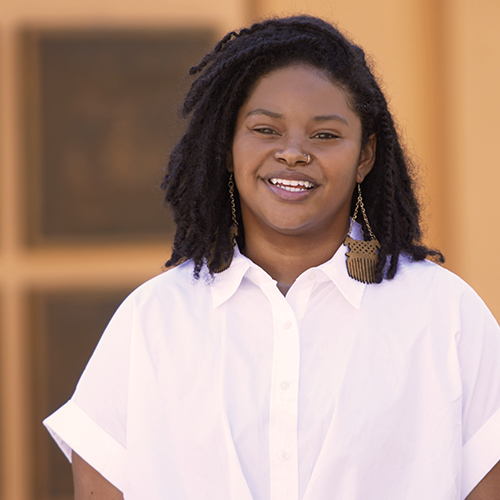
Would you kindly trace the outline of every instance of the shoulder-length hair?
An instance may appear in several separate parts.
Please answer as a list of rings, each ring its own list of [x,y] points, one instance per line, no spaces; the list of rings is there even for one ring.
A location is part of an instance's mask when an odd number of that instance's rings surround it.
[[[173,266],[187,259],[193,259],[196,278],[205,264],[212,275],[227,267],[233,256],[232,220],[228,187],[229,173],[227,168],[238,112],[258,80],[271,71],[294,64],[303,63],[320,69],[347,92],[352,108],[360,118],[362,125],[362,146],[375,133],[377,143],[375,164],[362,185],[365,208],[374,233],[381,244],[376,272],[376,282],[393,278],[397,270],[400,254],[405,253],[417,261],[432,256],[443,261],[443,255],[421,244],[420,212],[411,175],[412,165],[404,151],[385,98],[366,60],[364,51],[345,37],[338,29],[318,18],[306,16],[265,20],[241,31],[228,33],[189,73],[198,76],[187,93],[182,109],[183,116],[188,119],[186,132],[172,151],[163,183],[166,204],[171,208],[177,228],[175,234],[172,254],[165,266]],[[238,209],[239,227],[238,243],[244,248],[244,230]],[[360,220],[366,238],[368,234],[364,221]],[[352,211],[357,193],[353,193]],[[236,205],[240,201],[236,190]]]

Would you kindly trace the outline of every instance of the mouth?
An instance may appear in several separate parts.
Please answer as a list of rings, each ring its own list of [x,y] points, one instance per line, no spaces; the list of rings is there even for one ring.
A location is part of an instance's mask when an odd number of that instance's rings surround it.
[[[314,188],[315,184],[309,181],[305,180],[295,180],[279,178],[270,178],[268,182],[274,186],[287,191],[292,192],[305,192]]]

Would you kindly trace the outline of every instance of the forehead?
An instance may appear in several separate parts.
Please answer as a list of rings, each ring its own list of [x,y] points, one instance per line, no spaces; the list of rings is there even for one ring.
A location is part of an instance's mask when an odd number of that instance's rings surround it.
[[[273,70],[258,79],[244,104],[240,110],[240,114],[251,111],[251,108],[263,108],[287,115],[295,112],[305,114],[343,113],[352,119],[357,116],[352,107],[349,93],[339,84],[333,81],[326,72],[313,66],[305,64],[296,64]]]

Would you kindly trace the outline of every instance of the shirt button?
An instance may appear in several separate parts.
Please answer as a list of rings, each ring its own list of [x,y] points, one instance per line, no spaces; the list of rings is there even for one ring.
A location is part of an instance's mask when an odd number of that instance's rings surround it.
[[[279,458],[283,461],[284,461],[288,460],[289,456],[289,455],[286,451],[282,451],[279,456]]]
[[[284,381],[280,384],[280,388],[284,391],[288,389],[290,384],[288,383],[290,382]]]
[[[315,273],[317,272],[311,272],[308,277],[309,280],[313,280],[315,279],[317,274]]]
[[[287,321],[283,324],[283,328],[286,330],[290,329],[290,328],[292,325],[291,321],[287,320],[289,321]]]

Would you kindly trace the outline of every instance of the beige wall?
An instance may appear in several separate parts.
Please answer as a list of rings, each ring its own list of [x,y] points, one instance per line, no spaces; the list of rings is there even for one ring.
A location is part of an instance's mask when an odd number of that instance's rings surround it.
[[[497,26],[500,15],[500,3],[493,0],[474,2],[463,0],[455,2],[449,0],[449,11],[445,52],[448,56],[445,78],[445,87],[448,92],[446,122],[446,169],[445,184],[447,199],[447,213],[453,221],[446,233],[452,263],[457,272],[477,290],[500,320],[500,265],[498,261],[500,238],[498,215],[498,202],[500,187],[500,166],[497,137],[499,128],[500,102],[498,91],[500,87],[500,31]]]
[[[198,25],[215,27],[220,33],[245,24],[253,17],[308,12],[336,21],[372,54],[402,131],[414,156],[421,165],[422,196],[427,202],[428,242],[442,249],[448,257],[448,267],[466,279],[483,297],[496,316],[500,319],[500,262],[497,257],[500,246],[496,199],[500,190],[500,176],[497,164],[497,118],[500,114],[500,66],[498,62],[500,54],[500,3],[496,0],[346,0],[295,0],[223,0],[180,2],[176,0],[43,0],[4,0],[0,5],[0,300],[0,449],[3,472],[0,494],[1,500],[29,500],[30,486],[29,467],[30,440],[27,419],[29,412],[26,345],[27,318],[23,306],[23,294],[31,287],[41,286],[52,287],[78,283],[81,287],[99,285],[106,287],[140,281],[158,273],[166,252],[161,245],[112,246],[97,249],[67,248],[63,250],[28,250],[23,247],[22,222],[23,218],[21,162],[19,88],[15,38],[18,29],[25,24],[56,26],[83,26],[96,25],[139,26]]]

